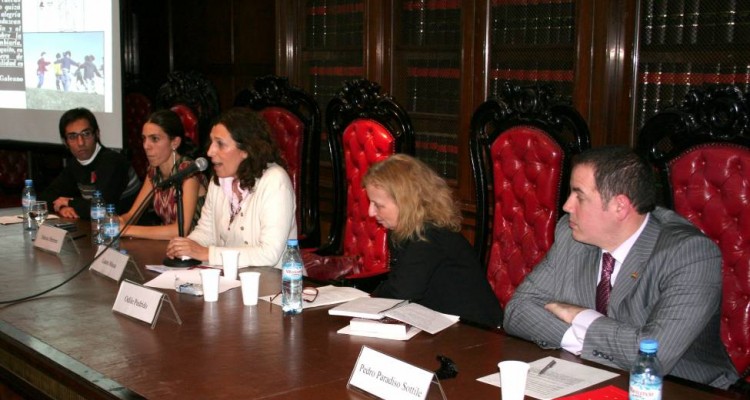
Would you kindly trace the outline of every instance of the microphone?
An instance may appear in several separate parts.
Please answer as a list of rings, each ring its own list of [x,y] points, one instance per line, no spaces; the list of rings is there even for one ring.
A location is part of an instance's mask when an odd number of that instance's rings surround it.
[[[176,183],[180,182],[190,175],[194,174],[196,172],[201,172],[206,170],[208,166],[208,162],[204,157],[199,157],[191,164],[186,168],[179,171],[165,180],[161,182],[156,185],[157,188],[162,189]]]

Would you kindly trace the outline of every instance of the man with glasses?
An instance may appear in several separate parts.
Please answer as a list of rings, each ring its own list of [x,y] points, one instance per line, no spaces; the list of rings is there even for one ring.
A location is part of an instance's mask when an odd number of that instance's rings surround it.
[[[48,206],[63,218],[80,218],[88,219],[90,215],[90,201],[95,190],[99,190],[106,204],[115,204],[119,215],[129,210],[139,190],[141,183],[133,168],[125,157],[119,153],[105,147],[100,143],[98,122],[92,112],[84,108],[75,108],[65,112],[59,120],[59,130],[61,139],[73,156],[75,160],[68,160],[65,167],[60,174],[40,195],[40,200],[48,201]]]

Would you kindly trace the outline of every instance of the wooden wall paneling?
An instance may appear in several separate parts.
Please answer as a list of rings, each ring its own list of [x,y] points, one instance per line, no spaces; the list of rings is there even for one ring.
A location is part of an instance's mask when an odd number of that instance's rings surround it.
[[[591,50],[593,59],[590,75],[591,89],[589,115],[589,127],[591,131],[592,146],[600,146],[606,144],[631,144],[633,133],[629,122],[633,103],[633,95],[629,81],[632,80],[633,32],[635,21],[635,0],[626,0],[619,2],[604,0],[594,0],[592,9],[593,21]]]
[[[458,135],[457,188],[455,194],[463,207],[468,206],[473,209],[475,199],[468,143],[471,116],[476,108],[484,99],[476,104],[475,92],[482,93],[486,98],[486,89],[487,77],[486,68],[488,56],[488,30],[489,20],[486,15],[488,8],[489,0],[482,2],[477,2],[473,0],[464,0],[461,9],[462,39],[462,46],[460,90],[460,108],[458,124]],[[475,73],[485,77],[482,85],[476,86],[475,81],[472,77]],[[477,15],[484,15],[484,19],[477,21]]]
[[[146,2],[131,0],[124,0],[121,6],[123,30],[123,72],[126,80],[123,87],[124,90],[132,89],[144,92],[149,96],[153,96],[157,88],[163,81],[170,69],[170,33],[171,19],[167,1]]]
[[[393,11],[393,0],[365,0],[364,39],[364,56],[365,78],[380,84],[383,92],[393,94],[391,77],[393,46],[393,23],[392,19]],[[403,104],[404,99],[395,99]]]
[[[303,45],[302,37],[305,31],[298,28],[303,23],[303,19],[305,15],[304,2],[292,0],[279,0],[275,1],[276,9],[275,23],[276,61],[275,71],[276,75],[289,77],[291,83],[301,87],[302,64],[300,52]]]
[[[232,13],[232,38],[233,43],[232,50],[232,66],[233,64],[231,93],[232,101],[240,90],[251,86],[256,78],[262,76],[274,73],[275,32],[274,25],[275,7],[269,7],[268,2],[262,1],[255,1],[233,0]]]
[[[592,72],[593,68],[593,59],[594,25],[596,20],[595,5],[596,0],[578,0],[575,5],[576,9],[576,19],[575,23],[576,29],[576,51],[577,57],[573,91],[573,103],[576,108],[590,125],[591,124],[593,112],[592,111],[592,104],[598,104],[592,101],[592,94],[595,85]]]

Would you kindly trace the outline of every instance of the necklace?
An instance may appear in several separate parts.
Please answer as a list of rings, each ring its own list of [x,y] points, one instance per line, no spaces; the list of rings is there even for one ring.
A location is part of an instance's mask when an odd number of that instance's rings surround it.
[[[229,202],[230,204],[230,223],[227,230],[230,230],[231,225],[234,220],[236,216],[240,211],[242,206],[243,196],[241,192],[237,190],[239,181],[235,180],[233,183],[233,189],[232,191],[233,195]],[[237,200],[235,204],[235,195]]]

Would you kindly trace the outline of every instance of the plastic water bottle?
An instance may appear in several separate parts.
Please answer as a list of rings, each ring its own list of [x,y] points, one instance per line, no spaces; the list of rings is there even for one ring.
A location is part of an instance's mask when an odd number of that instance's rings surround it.
[[[282,258],[282,309],[285,315],[294,315],[302,312],[303,265],[298,246],[298,239],[288,239],[287,246]]]
[[[633,366],[630,372],[629,395],[629,400],[660,400],[662,396],[662,371],[661,366],[657,358],[658,342],[653,339],[645,339],[640,342],[640,350]]]
[[[94,193],[91,202],[91,209],[90,213],[91,221],[91,231],[92,243],[96,245],[103,244],[104,242],[103,224],[106,214],[105,204],[100,191],[96,190]]]
[[[106,214],[104,220],[104,244],[108,244],[112,248],[119,248],[119,237],[118,237],[120,228],[118,215],[116,213],[115,204],[108,204],[106,207]]]
[[[36,200],[36,194],[33,185],[33,179],[26,179],[24,188],[21,195],[22,212],[23,222],[23,230],[36,230],[36,225],[33,218],[30,217],[31,206],[33,205]]]

